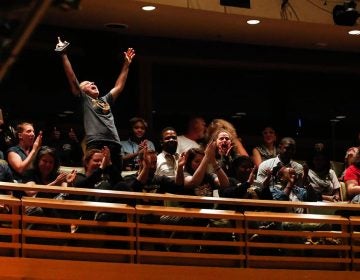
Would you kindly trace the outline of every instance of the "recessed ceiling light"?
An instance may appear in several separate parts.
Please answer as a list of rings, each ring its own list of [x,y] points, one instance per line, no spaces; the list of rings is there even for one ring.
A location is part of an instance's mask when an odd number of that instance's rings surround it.
[[[344,119],[347,117],[344,115],[339,115],[334,118],[341,120],[339,119]]]
[[[360,35],[360,30],[350,30],[348,33],[348,34],[353,35]]]
[[[341,120],[337,119],[330,119],[330,122],[335,122],[333,123],[338,122]]]
[[[74,111],[68,110],[63,111],[64,114],[74,114]]]
[[[154,6],[149,6],[151,5],[147,6],[143,6],[142,9],[142,10],[147,11],[152,11],[156,9],[156,7]]]
[[[57,116],[62,118],[67,116],[67,114],[62,113],[58,113],[60,114],[57,114]]]
[[[128,25],[127,24],[119,23],[106,23],[104,26],[108,28],[115,29],[127,29],[128,27]]]
[[[246,112],[236,112],[235,115],[241,116],[245,116],[246,114]]]
[[[250,20],[249,21],[248,19],[247,24],[252,25],[256,25],[260,23],[260,20],[252,19]]]
[[[320,47],[326,47],[329,45],[327,43],[323,42],[319,42],[315,43],[315,46]]]

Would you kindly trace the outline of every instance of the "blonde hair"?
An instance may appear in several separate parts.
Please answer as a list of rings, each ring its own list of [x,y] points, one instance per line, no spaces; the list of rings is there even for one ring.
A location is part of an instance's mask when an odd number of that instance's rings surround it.
[[[231,138],[234,139],[238,138],[238,136],[235,127],[229,122],[224,119],[213,119],[209,125],[208,124],[206,135],[206,142],[208,142],[213,139],[214,139],[214,137],[219,130],[222,129],[226,131],[230,134]]]
[[[79,85],[79,87],[82,91],[83,89],[87,84],[91,84],[91,82],[89,81],[82,81]]]

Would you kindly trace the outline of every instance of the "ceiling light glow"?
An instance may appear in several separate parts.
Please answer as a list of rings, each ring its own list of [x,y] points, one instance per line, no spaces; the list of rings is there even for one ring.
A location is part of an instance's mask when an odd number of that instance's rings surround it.
[[[260,20],[252,19],[250,20],[249,21],[248,19],[247,24],[252,25],[256,25],[260,23]]]
[[[360,30],[350,30],[348,33],[348,34],[353,35],[360,35]]]
[[[142,10],[147,11],[152,11],[156,9],[156,7],[154,6],[144,6],[143,5]]]

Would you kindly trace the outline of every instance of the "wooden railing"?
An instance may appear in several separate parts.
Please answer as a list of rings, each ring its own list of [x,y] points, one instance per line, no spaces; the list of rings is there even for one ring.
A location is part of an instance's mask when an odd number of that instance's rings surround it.
[[[129,204],[60,200],[24,197],[20,200],[6,195],[0,197],[0,203],[9,205],[11,212],[7,214],[0,214],[1,232],[0,253],[1,257],[30,258],[136,264],[182,265],[207,267],[212,266],[234,268],[263,268],[352,271],[359,270],[360,258],[360,217],[354,216],[360,209],[359,205],[346,203],[304,202],[296,202],[214,198],[161,194],[139,193],[73,188],[48,187],[39,185],[34,186],[1,182],[0,187],[9,190],[32,190],[54,193],[58,192],[82,195],[102,196],[129,200]],[[181,201],[257,208],[260,211],[244,211],[185,208],[145,205],[139,202],[144,200]],[[334,214],[297,214],[284,212],[284,208],[301,207],[317,213],[325,212]],[[24,214],[27,207],[39,207],[45,212],[40,216],[29,216]],[[263,211],[270,208],[280,210],[276,212]]]

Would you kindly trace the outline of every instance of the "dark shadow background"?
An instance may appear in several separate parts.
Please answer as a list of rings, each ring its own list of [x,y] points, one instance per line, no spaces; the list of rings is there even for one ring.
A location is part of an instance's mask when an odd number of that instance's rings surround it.
[[[75,127],[81,132],[82,124],[76,100],[70,93],[60,59],[54,51],[57,35],[71,42],[69,55],[79,80],[94,80],[103,95],[112,88],[121,68],[123,60],[123,52],[129,47],[135,48],[137,55],[131,67],[127,83],[124,91],[118,100],[114,113],[119,132],[123,139],[127,137],[128,120],[135,115],[150,116],[151,137],[156,141],[162,128],[169,125],[174,126],[180,135],[185,127],[187,116],[195,114],[203,115],[209,122],[214,118],[224,118],[234,123],[248,151],[260,141],[262,128],[266,125],[272,125],[278,133],[279,137],[288,136],[295,137],[298,143],[298,158],[304,159],[316,142],[324,142],[333,152],[333,158],[342,161],[347,147],[355,145],[358,128],[358,88],[359,74],[356,69],[360,64],[358,54],[227,44],[220,42],[209,42],[162,39],[154,37],[129,37],[117,32],[100,32],[39,26],[7,75],[0,85],[0,106],[3,110],[7,121],[12,124],[22,120],[34,121],[37,129],[46,130],[54,126]],[[143,98],[140,94],[140,65],[145,60],[151,60],[151,104],[147,112],[142,111],[139,102]],[[330,121],[337,115],[346,115],[346,119],[334,124]],[[76,113],[63,116],[58,116],[68,109]],[[240,116],[235,113],[247,113]]]

